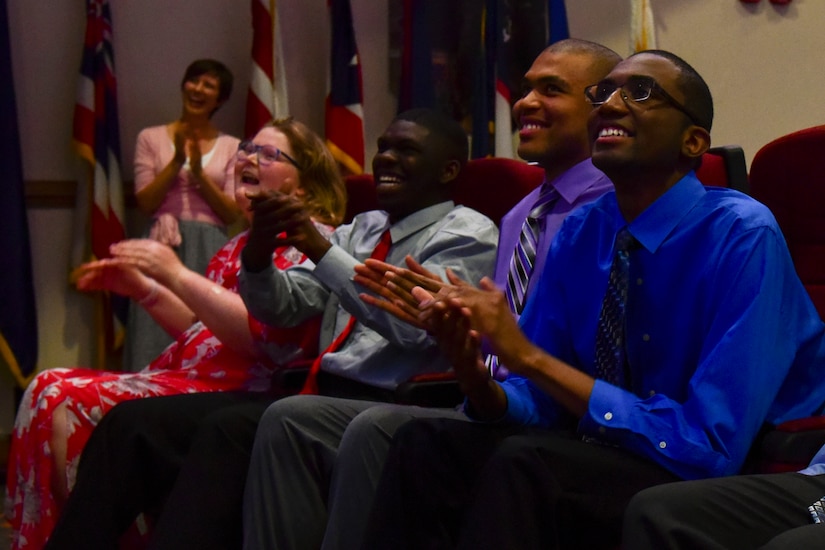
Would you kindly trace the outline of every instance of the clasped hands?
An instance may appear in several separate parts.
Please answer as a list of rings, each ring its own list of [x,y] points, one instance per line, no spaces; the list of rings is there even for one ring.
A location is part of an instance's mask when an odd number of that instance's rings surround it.
[[[272,190],[260,190],[246,194],[251,203],[249,208],[253,214],[247,244],[242,253],[243,262],[247,269],[254,272],[262,270],[272,263],[272,253],[280,246],[293,246],[305,254],[313,262],[317,263],[331,246],[329,242],[318,230],[312,220],[306,205],[297,193],[287,194]]]
[[[188,124],[184,123],[180,123],[174,133],[174,143],[175,149],[174,160],[183,166],[188,156],[190,163],[190,169],[192,173],[198,175],[202,174],[202,154],[199,143],[200,137],[197,131],[190,128]]]
[[[451,362],[463,391],[469,398],[488,391],[492,382],[482,359],[481,342],[483,337],[503,361],[517,354],[519,343],[525,340],[508,306],[504,295],[489,278],[483,278],[477,288],[456,276],[451,270],[447,269],[447,283],[407,256],[407,269],[370,259],[355,268],[355,281],[374,294],[361,294],[362,300],[428,332],[436,339],[442,351]]]

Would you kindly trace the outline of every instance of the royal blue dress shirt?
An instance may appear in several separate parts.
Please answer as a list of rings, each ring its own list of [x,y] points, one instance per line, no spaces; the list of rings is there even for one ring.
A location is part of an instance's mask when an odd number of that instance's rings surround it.
[[[687,480],[738,473],[752,443],[764,423],[777,423],[821,412],[825,398],[825,327],[795,272],[785,241],[769,209],[738,191],[704,187],[691,172],[627,226],[642,246],[631,253],[626,333],[631,385],[627,390],[597,379],[585,415],[578,422],[579,433],[645,456]],[[562,225],[550,249],[547,264],[562,267],[544,271],[538,289],[520,318],[521,328],[531,340],[555,356],[594,377],[597,322],[613,256],[615,234],[626,225],[612,192],[572,213]],[[526,379],[512,374],[502,385],[509,401],[505,421],[547,427],[561,426],[572,418],[552,399]]]

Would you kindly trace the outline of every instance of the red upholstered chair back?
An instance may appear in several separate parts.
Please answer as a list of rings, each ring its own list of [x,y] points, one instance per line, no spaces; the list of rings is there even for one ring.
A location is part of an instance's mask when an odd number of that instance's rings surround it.
[[[504,158],[484,158],[469,161],[454,184],[453,198],[455,202],[472,208],[484,214],[498,224],[503,216],[522,198],[542,182],[544,173],[542,169],[516,160]],[[348,195],[348,202],[345,222],[349,222],[355,214],[378,208],[372,174],[347,177],[345,181]]]
[[[520,200],[543,181],[544,173],[541,168],[518,160],[503,158],[484,158],[469,161],[456,180],[453,195],[455,202],[472,208],[486,215],[498,224],[503,216]],[[748,193],[747,170],[743,150],[737,146],[714,147],[704,155],[702,165],[697,172],[698,178],[706,185],[732,188]],[[355,214],[378,208],[372,174],[346,177],[348,200],[345,222],[351,221]]]
[[[734,145],[727,145],[709,149],[703,156],[701,165],[697,172],[698,179],[704,184],[709,186],[726,187],[738,190],[745,193],[749,193],[747,169],[744,153],[741,147]]]
[[[542,183],[544,176],[544,170],[537,166],[529,165],[522,161],[505,158],[484,158],[471,160],[461,172],[455,184],[453,198],[455,202],[474,209],[482,213],[498,224],[503,216],[525,196]]]
[[[777,220],[787,242],[797,273],[808,291],[821,317],[825,318],[825,185],[819,156],[825,154],[825,126],[819,126],[788,134],[769,143],[759,150],[752,161],[750,173],[751,192],[755,198],[770,208]]]
[[[355,215],[364,212],[378,209],[378,206],[373,178],[372,174],[362,174],[349,176],[345,178],[345,182],[347,193],[347,206],[344,221],[345,224],[351,222]]]

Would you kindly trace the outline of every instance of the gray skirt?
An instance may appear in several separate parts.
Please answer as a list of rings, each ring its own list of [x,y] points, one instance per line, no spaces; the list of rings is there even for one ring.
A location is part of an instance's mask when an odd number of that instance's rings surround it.
[[[124,344],[123,367],[124,371],[137,372],[149,365],[174,339],[152,319],[152,318],[138,303],[130,302],[128,322]],[[179,230],[183,241],[175,250],[185,266],[198,273],[205,274],[207,266],[214,255],[228,240],[226,228],[201,222],[189,221],[179,221]],[[143,236],[148,238],[149,232],[148,228]]]

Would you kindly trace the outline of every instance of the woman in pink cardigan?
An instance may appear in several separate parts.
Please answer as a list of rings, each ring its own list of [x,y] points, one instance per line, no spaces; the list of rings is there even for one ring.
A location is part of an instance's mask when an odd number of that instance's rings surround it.
[[[213,114],[230,98],[233,82],[232,72],[220,62],[210,59],[195,60],[188,66],[181,82],[182,111],[179,118],[166,124],[146,128],[138,134],[134,160],[136,201],[140,211],[152,220],[145,236],[173,247],[184,265],[198,273],[203,273],[212,257],[227,240],[227,227],[239,217],[240,210],[234,199],[232,177],[227,177],[226,167],[237,151],[239,140],[220,131],[212,121]],[[171,342],[166,333],[138,308],[131,308],[124,359],[126,370],[139,371]]]

